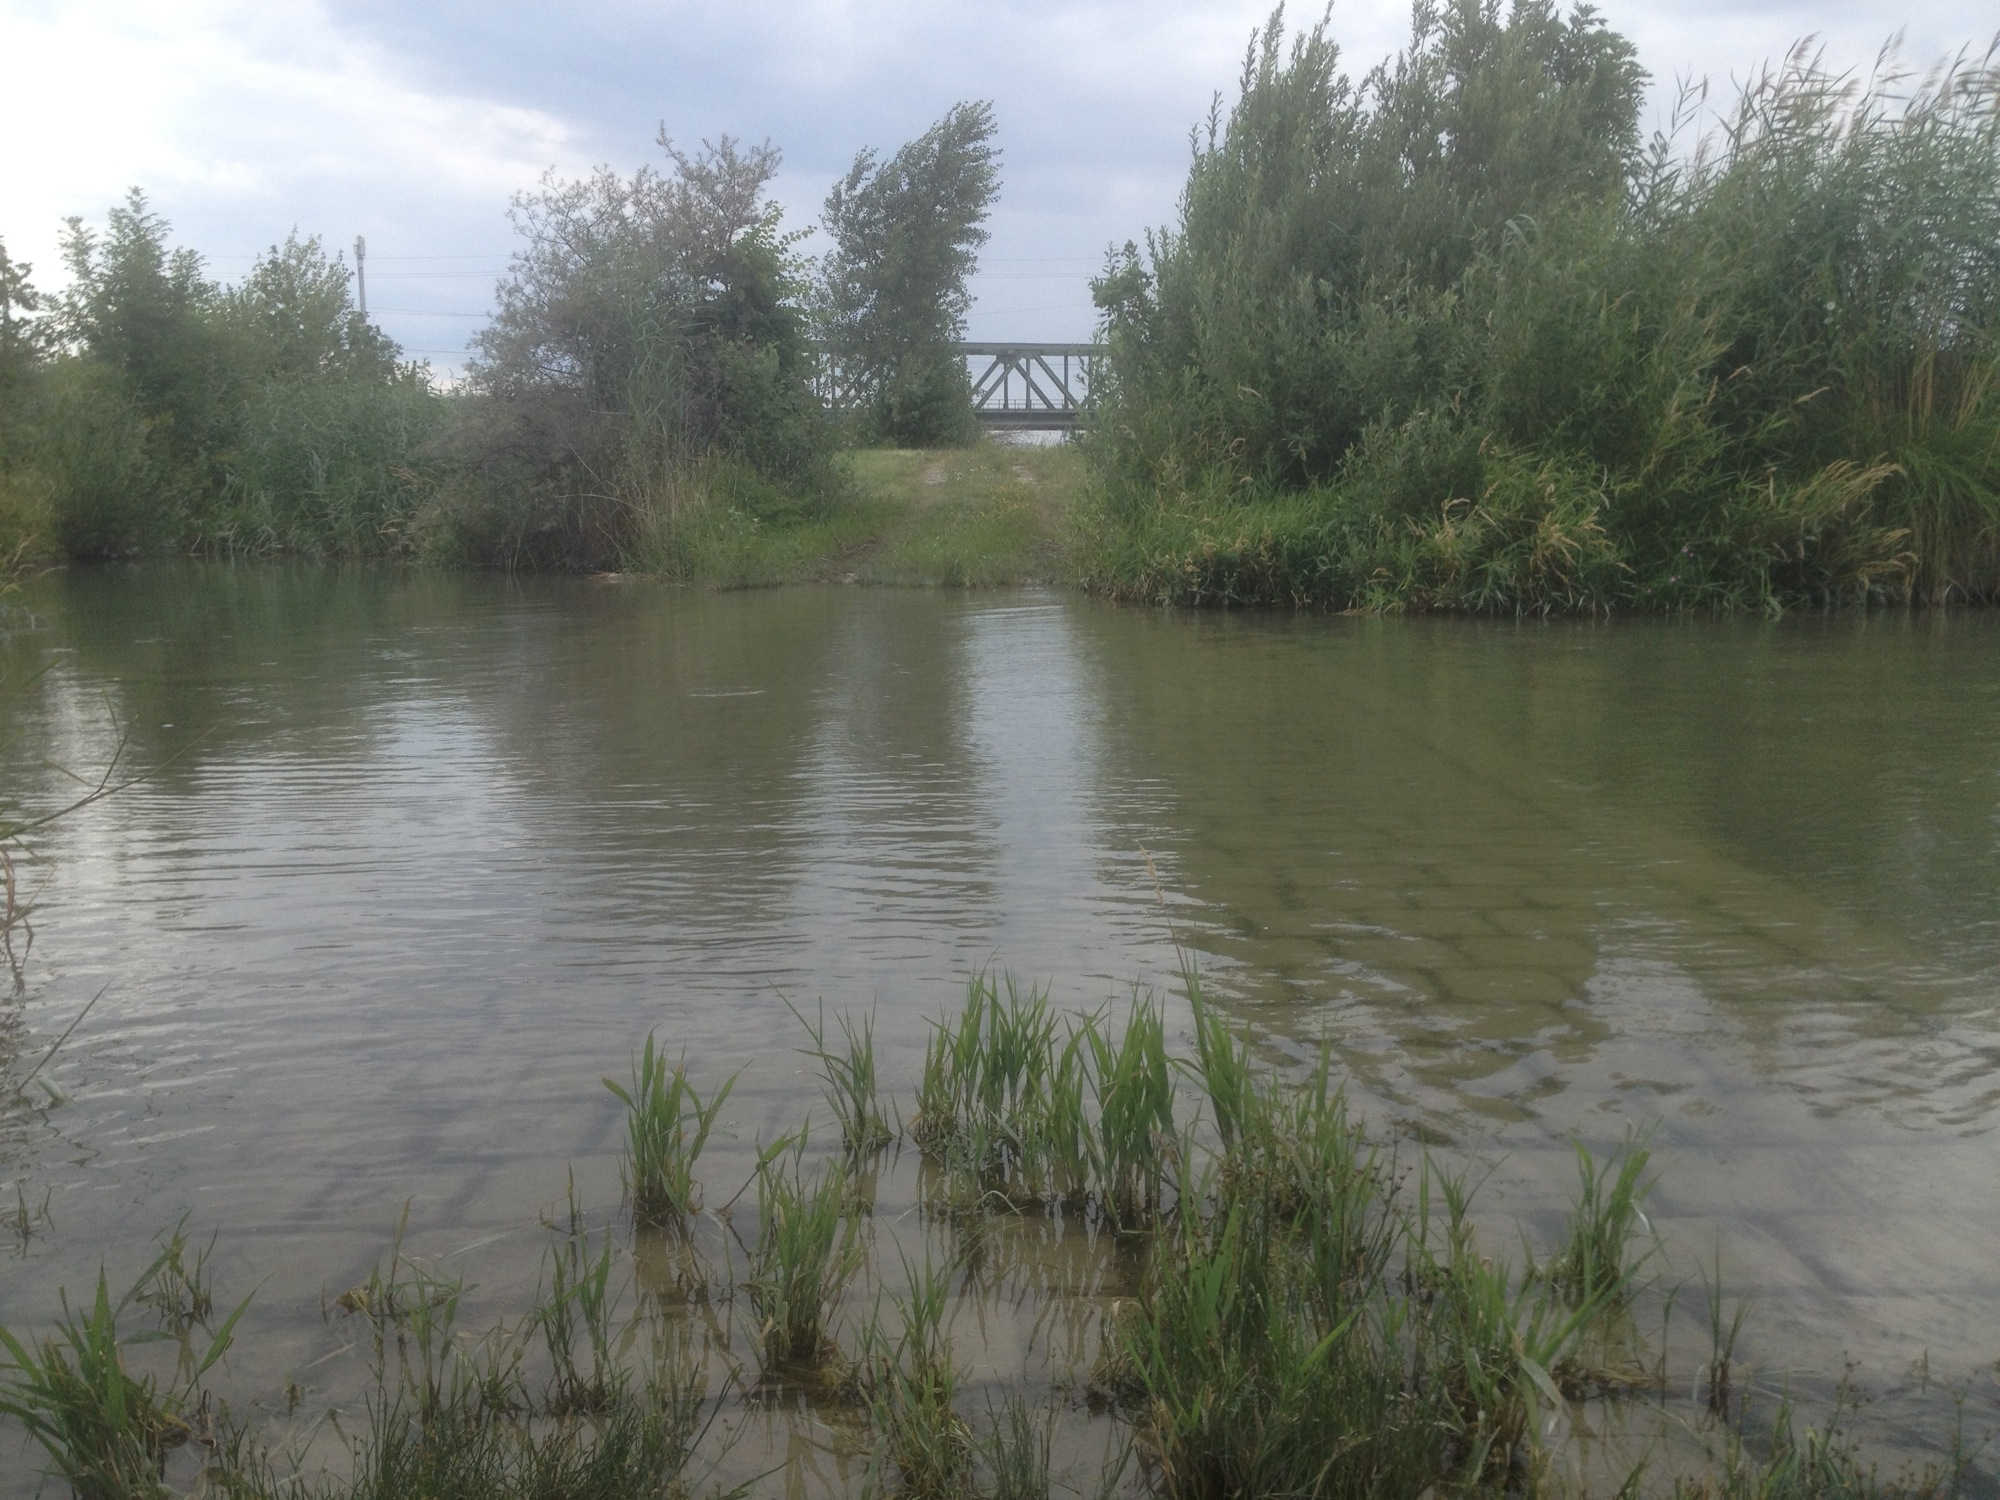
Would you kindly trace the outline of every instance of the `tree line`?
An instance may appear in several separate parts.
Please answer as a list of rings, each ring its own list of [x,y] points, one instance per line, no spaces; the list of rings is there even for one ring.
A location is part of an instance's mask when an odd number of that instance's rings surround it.
[[[1071,564],[1085,587],[1155,601],[1506,612],[1721,609],[2000,598],[2000,41],[1917,74],[1887,51],[1869,76],[1839,70],[1806,45],[1717,102],[1689,89],[1668,128],[1648,137],[1640,123],[1648,78],[1632,46],[1587,5],[1531,0],[1416,0],[1408,46],[1362,74],[1348,71],[1328,18],[1297,32],[1275,11],[1246,49],[1235,102],[1200,125],[1175,217],[1111,254],[1093,287],[1109,357],[1097,370]],[[345,267],[310,238],[274,246],[240,287],[217,287],[136,193],[95,233],[73,222],[64,245],[71,285],[48,305],[0,254],[0,542],[34,531],[73,557],[163,548],[407,554],[512,566],[638,566],[689,577],[718,533],[824,517],[842,498],[841,442],[949,443],[974,435],[962,363],[951,356],[1000,173],[991,106],[966,102],[888,157],[864,149],[826,196],[817,258],[768,198],[778,152],[729,140],[688,153],[661,135],[661,165],[544,182],[513,204],[520,245],[463,386],[444,396],[351,309]],[[811,385],[824,360],[858,410],[836,418]]]
[[[218,554],[405,555],[504,566],[605,567],[637,560],[672,572],[697,530],[723,516],[770,523],[837,504],[843,484],[833,456],[845,442],[928,445],[969,440],[974,430],[965,370],[948,352],[970,306],[967,289],[1000,179],[991,105],[965,102],[888,158],[864,149],[827,197],[828,254],[813,261],[768,195],[780,152],[727,139],[686,152],[661,133],[662,165],[566,180],[552,173],[511,206],[519,243],[463,382],[448,392],[355,309],[345,261],[296,231],[260,256],[240,285],[220,285],[137,188],[96,227],[70,219],[61,240],[68,285],[46,297],[0,242],[0,562],[31,549],[78,559],[175,550]],[[821,349],[839,365],[858,409],[829,413],[813,381]]]

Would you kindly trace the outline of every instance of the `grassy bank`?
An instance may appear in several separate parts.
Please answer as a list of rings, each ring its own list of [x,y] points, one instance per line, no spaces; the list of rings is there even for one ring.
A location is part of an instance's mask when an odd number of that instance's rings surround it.
[[[738,588],[826,582],[931,587],[984,587],[1054,582],[1067,578],[1067,528],[1085,472],[1079,450],[1067,445],[1031,446],[985,441],[959,450],[854,450],[837,460],[836,497],[815,505],[796,504],[742,470],[725,464],[701,464],[634,491],[628,505],[629,534],[602,562],[696,586]],[[372,518],[361,554],[424,560],[443,566],[537,566],[550,562],[537,551],[545,526],[527,500],[504,513],[440,481],[441,488],[404,495],[397,512]],[[0,572],[60,561],[47,504],[27,474],[0,474]],[[271,525],[246,523],[231,533],[248,553],[318,551],[304,542],[287,543]]]
[[[1444,1157],[1371,1136],[1351,1114],[1327,1062],[1282,1074],[1260,1064],[1190,975],[1191,1046],[1171,1050],[1162,1005],[1146,996],[1093,1014],[1059,1012],[1041,991],[974,978],[958,1011],[936,1018],[919,1076],[883,1085],[867,1020],[802,1019],[801,1048],[827,1108],[761,1148],[749,1183],[710,1182],[703,1155],[733,1080],[646,1043],[625,1081],[606,1080],[627,1118],[623,1204],[563,1203],[545,1214],[542,1268],[531,1293],[497,1310],[448,1261],[411,1253],[400,1230],[365,1280],[323,1292],[327,1352],[268,1393],[234,1388],[228,1356],[254,1317],[215,1282],[202,1244],[177,1225],[122,1297],[99,1278],[42,1337],[0,1330],[0,1441],[33,1440],[46,1467],[83,1496],[640,1496],[797,1491],[808,1482],[917,1497],[1418,1495],[1939,1496],[1957,1493],[1968,1459],[1962,1443],[1925,1470],[1882,1479],[1839,1431],[1845,1397],[1817,1428],[1744,1370],[1741,1309],[1713,1279],[1667,1341],[1675,1298],[1642,1211],[1651,1159],[1641,1138],[1599,1156],[1579,1148],[1574,1210],[1546,1243],[1475,1220],[1473,1186]]]
[[[1065,525],[1082,479],[1082,459],[1068,446],[1029,447],[986,441],[967,448],[934,450],[860,450],[842,456],[843,499],[814,513],[769,519],[721,498],[690,511],[676,527],[643,537],[632,553],[635,569],[709,587],[738,588],[809,582],[932,587],[984,587],[1055,581],[1066,576]]]

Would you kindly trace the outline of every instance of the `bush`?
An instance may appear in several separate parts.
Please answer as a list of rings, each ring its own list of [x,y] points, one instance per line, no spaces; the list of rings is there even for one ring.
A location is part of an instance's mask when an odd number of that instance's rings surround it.
[[[1095,287],[1113,354],[1092,449],[1101,483],[1092,576],[1111,590],[1178,598],[1532,612],[2000,597],[2000,350],[2000,68],[1961,57],[1917,85],[1889,65],[1865,89],[1803,50],[1743,88],[1720,133],[1683,154],[1672,136],[1633,151],[1640,79],[1629,48],[1583,8],[1560,24],[1549,5],[1517,4],[1503,27],[1490,6],[1419,6],[1411,48],[1355,86],[1322,25],[1285,48],[1276,16],[1252,44],[1238,105],[1197,150],[1177,226],[1114,258]]]

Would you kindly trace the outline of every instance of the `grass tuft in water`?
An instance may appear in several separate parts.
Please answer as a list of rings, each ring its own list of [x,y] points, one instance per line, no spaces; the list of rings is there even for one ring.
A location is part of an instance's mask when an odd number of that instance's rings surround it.
[[[184,1337],[194,1326],[207,1326],[214,1310],[212,1279],[208,1265],[217,1237],[212,1233],[206,1245],[190,1241],[186,1231],[186,1215],[158,1238],[161,1251],[150,1275],[134,1288],[134,1299],[154,1312],[162,1327],[177,1337]]]
[[[959,1379],[945,1318],[949,1294],[948,1270],[927,1258],[920,1266],[904,1258],[908,1292],[895,1302],[902,1329],[894,1345],[887,1344],[878,1320],[864,1333],[864,1376],[871,1423],[881,1438],[876,1468],[892,1467],[897,1477],[897,1493],[912,1500],[952,1500],[971,1492],[977,1450],[971,1429],[954,1409]]]
[[[1749,1307],[1739,1299],[1732,1314],[1725,1320],[1723,1308],[1723,1286],[1720,1243],[1715,1248],[1712,1274],[1705,1272],[1703,1278],[1708,1312],[1711,1344],[1710,1355],[1702,1370],[1705,1408],[1710,1415],[1723,1420],[1729,1419],[1732,1400],[1736,1345]]]
[[[1630,1291],[1639,1269],[1651,1258],[1657,1246],[1649,1244],[1634,1258],[1630,1253],[1632,1242],[1643,1230],[1650,1238],[1650,1226],[1640,1206],[1652,1185],[1643,1178],[1651,1156],[1643,1136],[1635,1136],[1613,1151],[1601,1164],[1581,1142],[1574,1145],[1580,1182],[1563,1249],[1537,1270],[1575,1303],[1607,1293],[1622,1298]]]
[[[794,1144],[765,1156],[758,1169],[759,1234],[751,1258],[747,1289],[759,1323],[759,1341],[766,1368],[818,1367],[836,1352],[827,1335],[828,1321],[843,1292],[865,1259],[859,1221],[854,1214],[852,1186],[844,1164],[828,1163],[807,1176],[801,1163],[806,1143],[803,1133]]]
[[[630,1089],[607,1077],[603,1085],[626,1107],[628,1136],[624,1168],[626,1185],[635,1218],[659,1225],[676,1225],[700,1208],[700,1195],[693,1168],[737,1079],[734,1074],[705,1102],[686,1078],[684,1060],[671,1068],[650,1033],[642,1051],[634,1060]]]
[[[573,1231],[563,1237],[548,1257],[548,1291],[539,1298],[533,1321],[548,1354],[551,1374],[543,1406],[553,1415],[599,1414],[614,1408],[619,1378],[613,1352],[612,1242],[608,1235],[600,1237],[595,1249],[576,1209],[573,1183],[571,1193]],[[579,1361],[579,1347],[587,1363]]]
[[[844,1013],[839,1019],[843,1049],[836,1051],[827,1046],[823,1006],[816,1021],[810,1021],[787,1001],[787,1006],[808,1032],[812,1045],[802,1050],[819,1064],[822,1077],[822,1091],[841,1128],[843,1144],[847,1151],[858,1156],[876,1152],[896,1139],[879,1099],[875,1058],[873,1013],[858,1022]]]
[[[1166,1052],[1164,1019],[1157,1003],[1148,997],[1135,995],[1121,1035],[1087,1020],[1080,1030],[1088,1050],[1096,1116],[1092,1155],[1093,1174],[1102,1209],[1119,1225],[1135,1227],[1151,1224],[1159,1213],[1168,1166],[1177,1150],[1173,1116],[1173,1085]]]
[[[167,1494],[161,1482],[167,1453],[193,1436],[196,1383],[227,1352],[248,1299],[229,1314],[201,1352],[187,1354],[176,1383],[163,1389],[152,1375],[134,1375],[128,1370],[117,1320],[163,1267],[163,1253],[114,1304],[102,1269],[89,1310],[73,1311],[65,1297],[57,1332],[33,1346],[1,1327],[0,1414],[18,1420],[80,1500],[130,1500]]]

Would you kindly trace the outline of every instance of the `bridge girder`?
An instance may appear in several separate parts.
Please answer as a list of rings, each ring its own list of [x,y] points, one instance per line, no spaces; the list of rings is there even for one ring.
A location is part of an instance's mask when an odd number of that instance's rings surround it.
[[[1091,366],[1106,353],[1099,344],[1009,341],[968,341],[952,344],[952,351],[967,362],[974,411],[982,425],[1000,429],[1029,430],[1069,430],[1079,425],[1088,406]],[[815,385],[828,407],[843,408],[858,405],[865,396],[854,379],[845,378],[827,352],[822,351]]]

